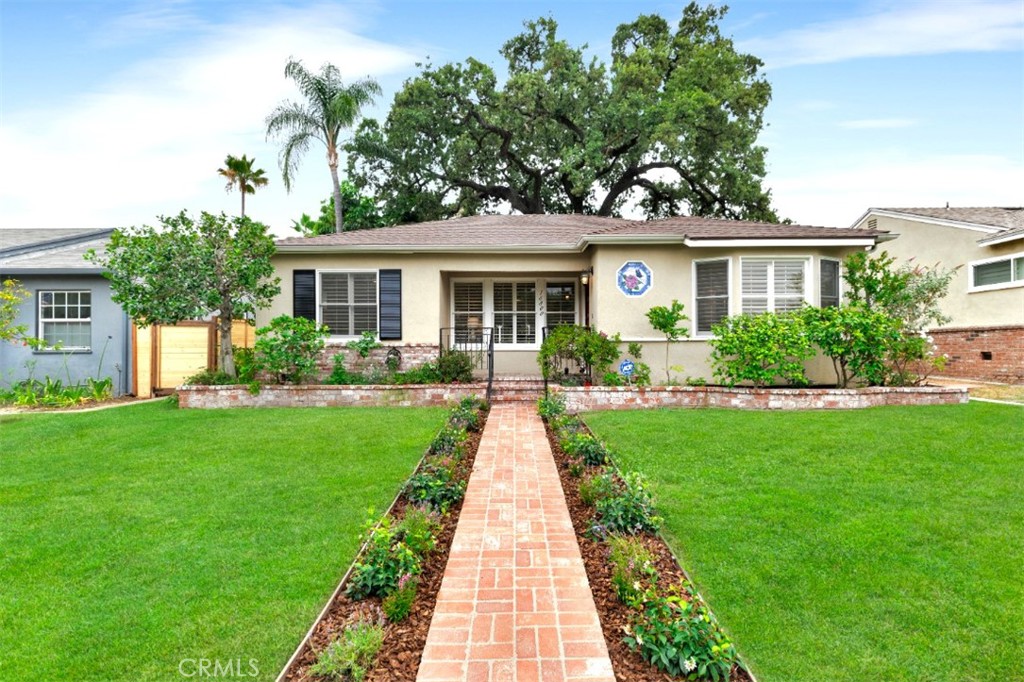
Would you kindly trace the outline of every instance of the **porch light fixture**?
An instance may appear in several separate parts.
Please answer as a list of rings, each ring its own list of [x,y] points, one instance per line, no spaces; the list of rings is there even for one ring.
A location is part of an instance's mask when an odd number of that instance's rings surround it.
[[[592,276],[593,272],[593,268],[591,267],[585,269],[581,271],[580,276],[580,281],[582,285],[586,286],[590,284],[590,280]]]

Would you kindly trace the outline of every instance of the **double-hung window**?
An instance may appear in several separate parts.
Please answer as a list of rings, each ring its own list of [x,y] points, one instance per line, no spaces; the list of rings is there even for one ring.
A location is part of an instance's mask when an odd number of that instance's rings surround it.
[[[496,342],[506,344],[533,344],[537,342],[536,315],[536,282],[493,282],[494,333]]]
[[[76,290],[46,290],[39,292],[38,300],[39,306],[39,337],[46,342],[47,347],[71,350],[89,350],[91,346],[91,292]]]
[[[729,316],[729,259],[724,259],[703,261],[694,261],[695,306],[696,316],[694,327],[698,335],[706,335],[711,333],[713,326]]]
[[[576,288],[573,282],[552,282],[546,284],[546,326],[550,328],[565,324],[571,325],[576,323]]]
[[[822,258],[820,262],[819,293],[819,306],[823,308],[826,307],[838,307],[840,303],[840,263],[836,260]]]
[[[768,312],[784,312],[798,310],[806,299],[806,279],[807,258],[743,258],[741,262],[741,286],[742,312],[753,314]]]
[[[483,282],[454,282],[453,287],[453,306],[455,337],[456,342],[463,343],[480,340],[481,330],[484,324]]]
[[[1024,286],[1024,253],[1002,258],[970,263],[970,290],[979,290],[1003,288],[1010,286]]]
[[[319,322],[329,327],[332,336],[358,336],[367,331],[375,333],[378,331],[378,297],[376,272],[328,272],[319,272]]]

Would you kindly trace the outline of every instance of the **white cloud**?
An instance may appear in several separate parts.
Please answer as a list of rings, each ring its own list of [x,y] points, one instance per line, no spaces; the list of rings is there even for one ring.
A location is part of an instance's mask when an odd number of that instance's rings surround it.
[[[842,121],[838,123],[839,127],[847,129],[892,129],[912,127],[918,123],[917,119],[903,118],[877,118],[875,119],[861,119]]]
[[[1024,39],[1024,17],[1019,0],[985,1],[972,2],[946,2],[904,3],[869,15],[812,24],[775,35],[739,42],[738,47],[742,50],[759,56],[769,68],[843,61],[856,58],[986,51],[1021,50]]]
[[[993,155],[948,155],[914,158],[903,158],[879,155],[877,158],[833,159],[833,171],[817,168],[794,174],[770,173],[765,184],[772,189],[773,203],[782,217],[788,217],[796,223],[846,227],[870,207],[919,206],[943,206],[947,203],[963,206],[1018,206],[1024,204],[1024,162]]]
[[[0,134],[0,154],[6,161],[0,169],[0,227],[103,227],[154,222],[156,214],[172,214],[182,209],[238,212],[238,194],[227,195],[216,171],[228,154],[255,156],[271,178],[271,184],[247,199],[247,212],[284,235],[294,217],[314,210],[331,191],[323,150],[312,146],[289,196],[285,193],[277,168],[277,144],[264,141],[264,118],[278,101],[300,97],[293,84],[282,75],[287,58],[294,55],[316,70],[325,61],[336,64],[348,81],[368,74],[378,78],[410,70],[418,57],[407,49],[362,38],[351,32],[351,14],[335,5],[300,10],[259,4],[256,11],[223,25],[210,25],[186,44],[179,44],[130,66],[107,82],[102,89],[55,102],[51,109],[19,111],[7,106]],[[384,111],[389,103],[382,98],[375,112]]]

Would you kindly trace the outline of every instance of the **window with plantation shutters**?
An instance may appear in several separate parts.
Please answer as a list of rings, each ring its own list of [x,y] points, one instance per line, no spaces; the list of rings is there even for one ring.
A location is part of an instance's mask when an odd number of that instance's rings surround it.
[[[496,342],[506,344],[534,344],[537,340],[536,317],[536,282],[494,282],[493,288],[494,332]]]
[[[462,343],[478,340],[484,319],[483,282],[455,282],[453,286],[453,304],[455,335],[455,342]]]
[[[576,304],[575,285],[572,281],[562,283],[547,283],[546,288],[546,323],[548,327],[566,324],[573,325],[576,321]]]
[[[729,263],[728,259],[708,261],[699,261],[694,263],[695,273],[695,305],[696,315],[695,326],[697,334],[710,334],[713,326],[718,323],[729,315]]]
[[[840,300],[840,265],[839,261],[827,259],[820,260],[820,275],[819,279],[820,289],[819,303],[820,307],[835,307],[839,306]]]
[[[806,299],[805,287],[806,281],[806,259],[790,258],[767,259],[741,259],[741,309],[743,313],[756,314],[764,312],[782,312],[798,310]]]
[[[378,329],[378,313],[377,272],[321,272],[319,276],[319,321],[327,326],[333,336],[358,336],[367,331],[377,333]]]

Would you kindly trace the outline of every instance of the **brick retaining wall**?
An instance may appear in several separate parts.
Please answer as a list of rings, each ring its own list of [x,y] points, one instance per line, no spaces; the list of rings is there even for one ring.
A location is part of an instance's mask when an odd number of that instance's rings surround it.
[[[398,348],[402,357],[399,371],[406,371],[420,366],[427,362],[433,362],[437,360],[439,353],[439,346],[435,344],[390,344],[371,350],[367,358],[361,358],[356,351],[343,345],[328,345],[321,354],[318,364],[322,379],[328,377],[334,369],[334,357],[339,354],[345,356],[345,366],[348,371],[361,372],[366,368],[372,366],[384,367],[385,362],[388,352],[393,348]]]
[[[336,385],[274,385],[262,386],[258,394],[250,393],[247,386],[183,386],[178,389],[179,407],[200,409],[278,407],[413,406],[447,406],[452,402],[474,395],[482,398],[486,393],[486,384],[467,384],[394,386],[381,385],[340,386]]]
[[[944,376],[1010,383],[1024,383],[1024,326],[999,326],[937,329],[929,332],[935,345],[937,354],[948,356],[947,364],[940,375]]]
[[[771,389],[708,387],[657,387],[641,388],[619,387],[566,387],[554,386],[551,390],[565,395],[567,408],[571,412],[605,410],[616,410],[670,407],[721,407],[742,409],[781,410],[810,409],[855,409],[887,405],[926,405],[967,403],[968,397],[966,389],[945,387],[872,388],[856,389],[775,388]]]

